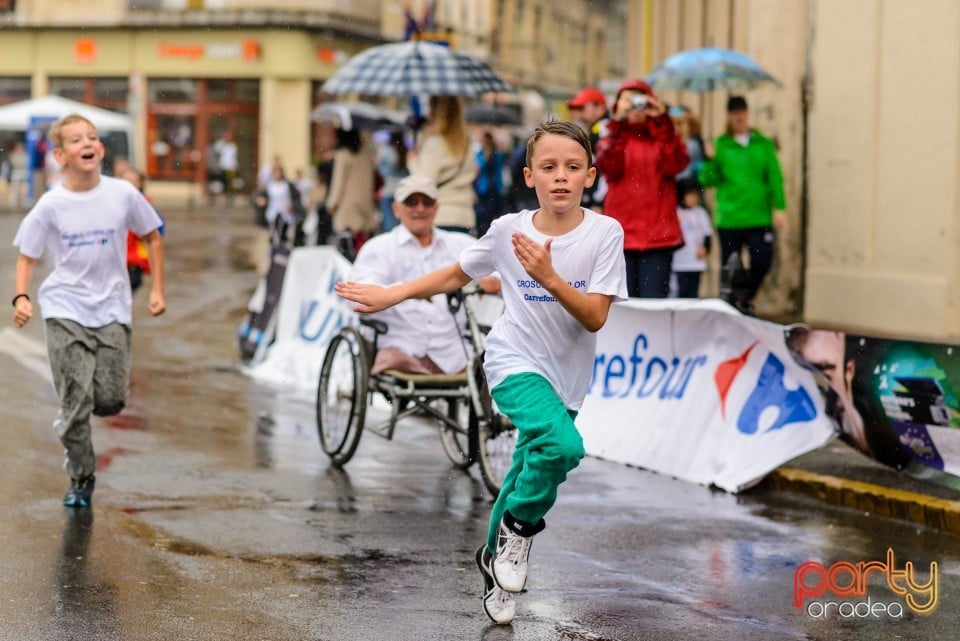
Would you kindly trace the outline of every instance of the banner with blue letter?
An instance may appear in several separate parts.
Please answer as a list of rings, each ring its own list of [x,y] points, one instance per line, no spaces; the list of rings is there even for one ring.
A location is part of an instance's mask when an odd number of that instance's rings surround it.
[[[263,360],[249,370],[251,376],[261,381],[304,389],[315,390],[327,344],[344,324],[354,324],[355,315],[348,303],[334,294],[334,284],[349,277],[352,265],[330,246],[296,248],[290,255],[284,278],[277,311],[275,340]]]
[[[720,300],[632,300],[613,306],[607,324],[599,333],[592,382],[577,422],[588,454],[736,492],[750,486],[784,462],[823,445],[836,434],[832,422],[825,413],[823,398],[811,372],[797,364],[786,345],[781,325],[742,315]]]

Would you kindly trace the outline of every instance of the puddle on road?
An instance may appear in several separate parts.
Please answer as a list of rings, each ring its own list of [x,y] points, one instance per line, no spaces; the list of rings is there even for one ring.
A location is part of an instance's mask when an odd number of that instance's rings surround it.
[[[131,517],[123,520],[122,527],[126,533],[146,542],[152,547],[161,549],[182,555],[204,557],[219,559],[226,559],[235,558],[228,555],[219,554],[207,547],[184,539],[177,539],[167,535],[157,528],[151,526],[139,518]],[[129,515],[131,511],[123,510],[122,512]]]

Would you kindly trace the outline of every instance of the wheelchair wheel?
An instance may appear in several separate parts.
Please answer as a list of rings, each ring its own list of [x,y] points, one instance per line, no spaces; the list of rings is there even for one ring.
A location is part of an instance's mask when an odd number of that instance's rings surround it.
[[[479,401],[482,411],[480,415],[471,406],[471,426],[470,433],[473,440],[472,448],[479,465],[482,477],[487,488],[495,497],[499,494],[503,480],[512,465],[514,451],[516,446],[517,431],[508,418],[497,411],[487,385],[481,364],[477,362],[473,368],[474,376],[479,396]]]
[[[449,459],[457,468],[465,469],[472,464],[473,458],[470,453],[470,402],[468,398],[447,398],[439,401],[447,406],[446,414],[457,426],[438,420],[440,440],[444,450]]]
[[[321,447],[331,460],[332,464],[339,467],[347,463],[356,451],[363,428],[366,410],[369,373],[362,338],[355,328],[345,327],[331,341],[326,351],[319,379],[316,406],[317,426]]]

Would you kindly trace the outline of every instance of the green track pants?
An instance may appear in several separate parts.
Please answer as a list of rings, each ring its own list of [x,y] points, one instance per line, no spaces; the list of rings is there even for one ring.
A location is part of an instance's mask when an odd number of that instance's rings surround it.
[[[497,533],[503,514],[508,511],[515,519],[532,524],[538,523],[555,503],[559,486],[585,455],[582,439],[574,423],[577,412],[566,407],[548,381],[542,376],[532,373],[520,373],[508,377],[492,390],[492,395],[502,413],[508,417],[518,430],[517,443],[511,466],[503,481],[502,488],[492,510],[489,524],[487,546],[495,554]]]

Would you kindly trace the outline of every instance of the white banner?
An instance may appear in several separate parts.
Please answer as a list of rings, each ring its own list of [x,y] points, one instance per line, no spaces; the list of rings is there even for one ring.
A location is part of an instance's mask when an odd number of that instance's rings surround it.
[[[347,279],[352,267],[332,246],[297,248],[291,253],[284,278],[277,310],[275,342],[271,345],[263,361],[250,368],[251,377],[265,382],[307,390],[315,390],[327,344],[344,324],[353,324],[355,316],[348,303],[334,294],[333,287],[336,282]]]
[[[823,445],[835,434],[830,420],[825,416],[822,397],[810,372],[797,365],[786,348],[782,326],[742,315],[719,300],[671,300],[633,300],[612,306],[607,324],[599,334],[592,383],[577,421],[588,454],[735,492],[751,485],[784,462]],[[352,266],[331,247],[299,248],[291,254],[279,302],[276,339],[263,361],[249,370],[254,379],[314,392],[327,343],[344,324],[353,324],[355,316],[348,305],[334,294],[333,284],[348,277]]]
[[[590,389],[577,421],[589,455],[640,467],[701,484],[713,484],[731,493],[746,488],[786,461],[823,445],[835,435],[831,421],[825,416],[822,397],[810,372],[797,365],[786,348],[782,326],[742,315],[720,300],[633,300],[613,306],[607,323],[598,336],[598,347]]]

